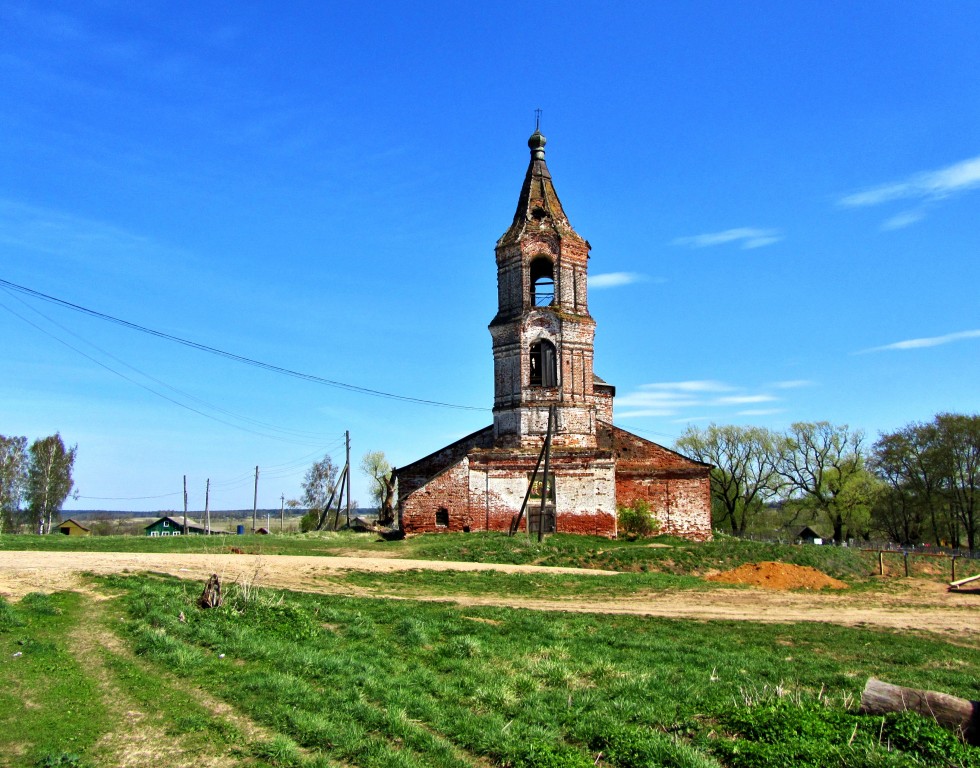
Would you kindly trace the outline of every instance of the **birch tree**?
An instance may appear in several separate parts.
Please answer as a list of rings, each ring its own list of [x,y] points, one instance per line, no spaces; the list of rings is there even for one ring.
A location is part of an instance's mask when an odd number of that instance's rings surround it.
[[[0,531],[9,531],[20,508],[20,503],[24,493],[27,481],[28,454],[26,437],[9,437],[0,435]]]
[[[54,435],[36,440],[32,443],[29,450],[30,458],[27,476],[26,499],[32,528],[41,534],[50,532],[54,515],[61,510],[62,505],[72,492],[74,485],[72,474],[77,450],[77,445],[67,449],[59,433]]]

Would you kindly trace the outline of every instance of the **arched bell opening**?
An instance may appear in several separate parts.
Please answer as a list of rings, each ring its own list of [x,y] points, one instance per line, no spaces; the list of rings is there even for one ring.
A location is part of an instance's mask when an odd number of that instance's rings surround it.
[[[548,306],[553,303],[555,296],[555,286],[553,264],[550,258],[543,256],[534,258],[530,265],[531,299],[532,306]]]

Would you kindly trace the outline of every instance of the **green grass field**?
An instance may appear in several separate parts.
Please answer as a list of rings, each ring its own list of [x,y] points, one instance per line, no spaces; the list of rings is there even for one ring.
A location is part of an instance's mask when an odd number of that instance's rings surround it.
[[[37,766],[110,766],[122,764],[124,755],[140,755],[144,765],[367,766],[639,767],[980,766],[980,748],[967,746],[926,719],[909,714],[875,717],[858,714],[856,704],[868,676],[980,700],[980,649],[931,636],[812,623],[781,625],[534,611],[425,602],[276,592],[243,584],[230,586],[223,607],[204,611],[195,605],[203,585],[147,573],[91,578],[86,589],[0,603],[0,765],[22,768]],[[349,573],[350,585],[401,589],[404,595],[485,593],[604,596],[611,581],[621,590],[705,588],[697,573],[761,559],[800,561],[857,584],[868,584],[869,561],[858,553],[828,548],[782,548],[732,541],[664,547],[555,536],[543,543],[480,535],[428,537],[387,544],[346,534],[334,537],[235,537],[235,542],[297,554],[369,552],[394,546],[403,557],[488,560],[568,565],[578,561],[630,571],[622,577],[409,571],[401,574]],[[214,541],[188,539],[144,540],[149,547],[190,548]],[[68,537],[25,537],[63,548]],[[69,542],[75,548],[104,545],[100,537]],[[861,592],[874,601],[874,585]]]

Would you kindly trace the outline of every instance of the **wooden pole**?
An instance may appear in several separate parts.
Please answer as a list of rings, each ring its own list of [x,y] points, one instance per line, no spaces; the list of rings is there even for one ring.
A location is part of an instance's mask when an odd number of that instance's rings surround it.
[[[209,496],[210,480],[208,477],[206,487],[205,515],[206,532],[209,536],[211,532],[210,518],[209,501]]]
[[[281,508],[280,521],[281,525],[280,526],[280,533],[283,533],[284,529],[284,493],[281,496]]]
[[[878,554],[879,568],[879,575],[884,576],[883,557],[883,551],[879,550]]]
[[[905,576],[908,577],[909,575],[909,554],[907,550],[903,551],[904,557],[904,566]]]
[[[259,468],[257,465],[255,469],[254,492],[253,497],[253,509],[252,528],[251,532],[254,534],[256,530],[257,499],[257,493],[259,473]]]
[[[912,711],[935,720],[942,727],[956,731],[973,744],[980,742],[980,703],[938,692],[908,688],[890,684],[872,677],[868,680],[861,697],[861,709],[863,713],[877,715],[893,712]]]
[[[545,449],[542,490],[542,495],[539,518],[538,531],[538,541],[542,543],[545,515],[544,515],[549,492],[548,484],[549,480],[550,454],[552,431],[552,425],[556,418],[556,406],[552,405],[549,409],[548,422],[548,426],[545,441]]]
[[[187,492],[187,479],[185,474],[183,477],[183,527],[182,532],[185,536],[188,534],[187,517],[188,497]]]
[[[518,530],[523,517],[539,470],[544,457],[545,448],[543,445],[531,476],[527,490],[518,514],[511,522],[508,535],[513,536]],[[488,512],[488,522],[489,520],[489,510]]]
[[[346,465],[347,469],[346,478],[346,485],[347,505],[346,509],[347,525],[348,529],[350,526],[351,500],[351,474],[349,470],[350,466],[350,435],[349,430],[345,430],[346,450]]]

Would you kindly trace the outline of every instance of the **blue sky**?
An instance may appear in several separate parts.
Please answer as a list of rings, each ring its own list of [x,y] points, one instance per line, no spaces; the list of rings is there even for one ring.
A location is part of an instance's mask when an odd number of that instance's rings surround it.
[[[592,243],[590,306],[596,322],[596,372],[617,386],[616,421],[667,446],[690,424],[743,423],[782,429],[794,421],[827,419],[877,434],[946,410],[976,413],[980,399],[980,227],[980,45],[980,3],[362,3],[30,3],[0,2],[0,278],[138,324],[292,370],[395,394],[487,409],[463,410],[383,399],[271,373],[120,327],[17,292],[0,291],[0,433],[38,437],[57,431],[79,447],[75,478],[82,497],[67,508],[178,509],[182,475],[188,475],[191,509],[201,508],[208,477],[215,509],[251,506],[253,467],[260,466],[260,507],[298,496],[304,468],[326,451],[341,460],[343,431],[350,429],[355,461],[372,448],[403,465],[491,421],[492,363],[488,323],[496,310],[494,244],[510,223],[528,160],[526,142],[540,107],[551,173],[573,226]],[[354,496],[368,503],[366,479],[354,472]]]

